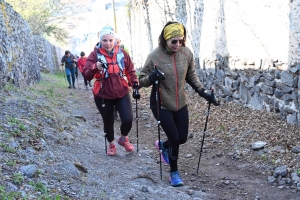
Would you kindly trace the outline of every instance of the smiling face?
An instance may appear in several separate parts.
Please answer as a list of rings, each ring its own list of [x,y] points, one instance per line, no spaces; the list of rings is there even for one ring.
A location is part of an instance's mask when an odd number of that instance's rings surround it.
[[[104,35],[101,40],[101,42],[100,40],[101,44],[102,48],[103,48],[107,51],[109,52],[112,51],[112,50],[114,46],[114,36],[113,36],[109,34],[105,35]]]
[[[176,37],[172,38],[168,40],[167,41],[167,46],[171,51],[176,52],[182,44],[183,38],[184,37]]]

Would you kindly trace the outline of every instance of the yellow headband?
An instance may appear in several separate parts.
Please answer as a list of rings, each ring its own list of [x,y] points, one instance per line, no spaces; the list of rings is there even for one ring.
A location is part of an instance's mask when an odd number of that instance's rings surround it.
[[[169,40],[170,38],[179,37],[184,37],[184,28],[182,24],[178,23],[174,23],[169,25],[164,28],[164,38],[165,40]]]

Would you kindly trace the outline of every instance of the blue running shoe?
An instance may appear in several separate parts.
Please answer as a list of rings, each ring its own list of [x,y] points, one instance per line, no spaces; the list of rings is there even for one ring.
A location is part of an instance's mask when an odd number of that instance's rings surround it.
[[[159,147],[161,147],[160,148],[162,151],[161,155],[161,159],[162,159],[164,163],[169,164],[168,151],[168,149],[164,148],[162,144],[163,144],[163,143],[162,139],[159,143],[158,139],[155,143],[156,149],[159,150]],[[159,146],[157,145],[161,145]]]
[[[170,174],[170,178],[169,178],[171,185],[172,186],[176,187],[178,186],[182,186],[183,184],[182,178],[181,177],[178,171],[174,171],[176,172],[171,172]]]

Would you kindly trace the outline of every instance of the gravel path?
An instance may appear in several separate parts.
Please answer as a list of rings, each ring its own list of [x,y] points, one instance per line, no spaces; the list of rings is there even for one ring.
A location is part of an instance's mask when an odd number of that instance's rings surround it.
[[[125,153],[125,149],[117,144],[117,156],[109,157],[105,155],[105,144],[101,118],[94,104],[91,90],[87,91],[82,89],[68,89],[61,84],[56,86],[57,78],[50,75],[43,75],[43,83],[30,88],[24,89],[7,88],[0,91],[0,131],[1,147],[0,198],[12,196],[12,199],[116,199],[205,199],[226,200],[234,199],[269,200],[300,200],[300,179],[292,167],[297,167],[299,163],[292,163],[299,155],[282,151],[281,143],[275,143],[267,144],[265,148],[255,151],[251,149],[251,142],[260,139],[257,127],[264,126],[268,131],[273,129],[263,124],[271,113],[259,113],[230,104],[225,104],[218,109],[213,108],[211,114],[200,167],[199,174],[196,174],[196,170],[202,136],[202,129],[205,117],[205,108],[195,95],[190,94],[190,135],[188,141],[180,148],[180,155],[179,166],[185,185],[177,188],[170,186],[168,179],[168,166],[162,165],[162,181],[160,177],[158,155],[154,145],[157,135],[157,125],[148,107],[149,90],[141,90],[142,98],[139,102],[138,108],[139,118],[139,152]],[[269,161],[268,155],[275,146],[277,158],[285,157],[277,162],[277,167],[289,166],[278,170]],[[134,122],[130,136],[131,141],[136,148],[136,127]],[[255,116],[262,116],[261,120],[254,120],[256,124],[248,123],[246,117]],[[244,126],[240,120],[233,123],[231,119],[237,116],[243,116]],[[286,125],[285,131],[293,132],[300,129]],[[118,138],[119,121],[116,121],[115,128],[116,138]],[[166,138],[162,130],[161,137]],[[133,107],[135,114],[135,101]]]

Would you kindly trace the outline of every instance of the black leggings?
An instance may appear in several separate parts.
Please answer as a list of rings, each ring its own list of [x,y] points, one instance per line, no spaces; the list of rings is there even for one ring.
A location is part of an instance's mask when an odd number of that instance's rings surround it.
[[[86,87],[88,84],[89,82],[89,85],[91,81],[88,81],[88,80],[84,78],[83,74],[82,72],[82,76],[84,79],[84,83]]]
[[[177,171],[178,169],[177,163],[179,152],[179,146],[180,144],[184,144],[187,140],[188,133],[189,119],[187,105],[186,105],[178,111],[172,112],[164,109],[160,109],[160,116],[161,126],[168,138],[168,140],[163,143],[163,146],[169,150],[169,157],[171,172]],[[156,109],[152,109],[153,114],[156,119],[157,119],[157,111]]]
[[[84,83],[86,87],[88,85],[88,81],[90,84],[90,80],[89,82],[88,80],[84,78]]]
[[[130,95],[128,94],[123,97],[119,99],[104,99],[104,103],[105,105],[106,106],[102,107],[102,99],[97,97],[95,99],[95,103],[102,117],[104,125],[104,131],[106,135],[108,142],[112,142],[114,139],[114,106],[119,113],[119,114],[121,122],[121,128],[120,126],[121,134],[121,135],[126,136],[127,136],[130,131],[132,127],[133,116],[131,102]]]

